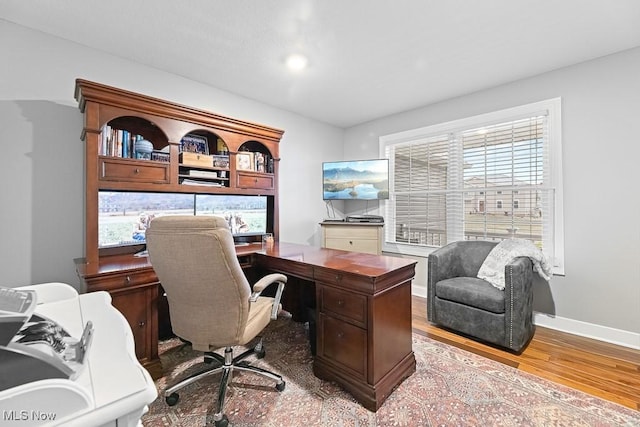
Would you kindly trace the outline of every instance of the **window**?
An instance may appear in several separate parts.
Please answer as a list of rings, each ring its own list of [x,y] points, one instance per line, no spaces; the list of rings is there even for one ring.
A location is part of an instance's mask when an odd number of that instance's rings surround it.
[[[554,262],[557,274],[563,274],[563,266],[560,98],[497,112],[380,137],[380,154],[390,160],[390,198],[385,203],[385,251],[425,256],[435,248],[457,240],[501,240],[511,237],[530,239]]]

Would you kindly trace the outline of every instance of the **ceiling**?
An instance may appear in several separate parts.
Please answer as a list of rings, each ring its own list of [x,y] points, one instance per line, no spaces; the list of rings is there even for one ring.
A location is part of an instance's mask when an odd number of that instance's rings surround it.
[[[346,127],[635,47],[640,45],[640,0],[405,0],[401,2],[389,0],[108,0],[1,0],[0,18],[249,98],[340,127]],[[293,73],[284,66],[285,59],[291,52],[307,55],[308,68]]]

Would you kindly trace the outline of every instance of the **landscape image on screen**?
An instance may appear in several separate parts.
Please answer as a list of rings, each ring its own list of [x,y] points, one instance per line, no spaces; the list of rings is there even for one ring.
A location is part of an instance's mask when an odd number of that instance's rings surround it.
[[[367,200],[388,199],[389,196],[388,159],[377,159],[375,160],[329,162],[323,163],[323,200]]]
[[[166,215],[215,215],[225,218],[234,236],[264,234],[267,227],[267,196],[212,195],[185,193],[168,193],[101,191],[98,195],[98,238],[99,248],[146,244],[146,229],[153,218]]]
[[[225,218],[230,228],[233,235],[265,234],[267,226],[267,196],[212,195],[197,194],[196,197],[196,215],[216,215]]]
[[[131,245],[144,244],[146,229],[150,221],[157,216],[176,214],[194,215],[194,194],[168,193],[134,192],[100,191],[98,195],[98,242],[100,248]]]

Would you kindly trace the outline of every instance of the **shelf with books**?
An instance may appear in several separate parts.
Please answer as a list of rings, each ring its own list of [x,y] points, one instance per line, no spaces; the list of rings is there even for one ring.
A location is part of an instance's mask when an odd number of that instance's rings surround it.
[[[228,169],[224,169],[211,167],[188,167],[180,166],[178,176],[180,185],[208,185],[222,187],[229,187],[230,182]]]
[[[251,171],[261,173],[274,173],[274,160],[272,155],[268,149],[262,143],[255,141],[248,141],[241,145],[239,151],[235,154],[236,162],[236,170]]]
[[[138,117],[124,116],[115,118],[106,123],[101,129],[99,139],[98,154],[104,156],[142,160],[169,161],[169,146],[167,138],[158,127],[148,120]]]
[[[178,176],[180,184],[199,185],[204,185],[208,182],[214,183],[214,186],[230,187],[230,181],[229,156],[221,155],[211,155],[187,152],[182,152],[179,156],[179,161]]]

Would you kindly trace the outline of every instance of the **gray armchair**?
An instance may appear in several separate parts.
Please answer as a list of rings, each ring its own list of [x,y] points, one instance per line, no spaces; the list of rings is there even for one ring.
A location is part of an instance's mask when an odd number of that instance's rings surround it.
[[[428,287],[427,316],[429,321],[447,328],[489,343],[519,352],[526,346],[534,333],[532,284],[533,278],[532,261],[527,257],[518,257],[505,266],[505,289],[501,290],[482,279],[477,278],[477,274],[485,259],[497,243],[485,241],[459,241],[447,245],[431,253],[428,259]]]

